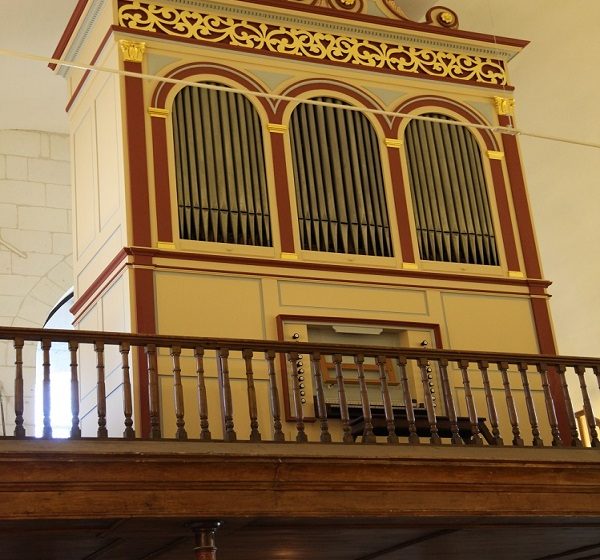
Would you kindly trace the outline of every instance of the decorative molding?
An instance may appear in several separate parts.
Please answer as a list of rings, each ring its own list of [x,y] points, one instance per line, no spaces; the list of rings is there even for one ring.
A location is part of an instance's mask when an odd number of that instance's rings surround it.
[[[165,119],[169,117],[170,113],[171,112],[167,109],[160,108],[154,107],[148,107],[148,112],[151,117],[159,118],[163,118]]]
[[[508,274],[509,278],[517,278],[521,279],[525,278],[525,276],[523,272],[519,271],[509,271]]]
[[[402,139],[394,138],[385,138],[385,145],[390,148],[396,148],[401,149],[404,145],[404,143]]]
[[[295,261],[299,260],[298,254],[294,253],[282,252],[281,255],[281,259],[284,260],[288,260]]]
[[[510,116],[514,115],[515,101],[513,98],[506,98],[497,96],[493,98],[497,114],[501,116]]]
[[[156,3],[146,3],[134,0],[120,5],[119,12],[119,25],[128,29],[164,35],[237,48],[368,68],[383,69],[393,72],[428,76],[481,84],[502,86],[507,84],[507,75],[503,63],[496,59],[423,47],[400,45],[395,42],[379,42],[348,35],[339,35],[328,32],[274,24],[262,23],[204,12],[180,9]]]
[[[504,152],[500,151],[488,150],[487,153],[488,158],[494,160],[500,160],[504,159]]]
[[[283,124],[273,123],[268,123],[267,126],[268,131],[274,133],[285,134],[288,130],[288,126]]]
[[[126,40],[119,40],[119,44],[124,61],[129,62],[142,63],[145,51],[145,43]]]
[[[403,262],[402,264],[402,268],[406,270],[418,270],[418,266],[416,263],[408,262]]]
[[[175,244],[171,242],[164,242],[158,241],[157,243],[157,247],[159,250],[172,251],[176,250],[177,248]]]

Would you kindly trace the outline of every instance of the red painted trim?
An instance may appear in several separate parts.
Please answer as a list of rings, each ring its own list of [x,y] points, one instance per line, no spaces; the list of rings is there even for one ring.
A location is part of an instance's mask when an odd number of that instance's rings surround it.
[[[400,247],[403,261],[412,263],[416,262],[415,259],[412,230],[410,226],[410,218],[405,184],[402,171],[400,149],[392,147],[388,147],[388,152],[389,166],[392,183],[391,182],[394,198],[394,203],[396,212],[398,229],[400,240]]]
[[[113,277],[125,266],[128,255],[125,249],[121,249],[117,254],[101,272],[85,291],[79,296],[70,309],[70,311],[73,315],[77,315],[85,307],[94,302],[98,298],[96,293],[100,288],[100,287]]]
[[[288,184],[287,160],[285,152],[284,135],[280,133],[270,132],[271,141],[273,168],[275,180],[276,203],[279,225],[281,248],[282,252],[295,253],[292,218],[290,200],[291,193],[289,191]]]
[[[311,59],[306,62],[331,66],[345,66],[354,70],[374,72],[406,78],[428,80],[491,89],[504,93],[515,90],[513,86],[506,84],[488,84],[475,81],[457,80],[453,78],[399,71],[394,69],[360,66],[349,63],[320,59]],[[250,52],[248,48],[240,46],[206,42],[201,42],[193,38],[177,37],[164,34],[158,34],[152,31],[136,30],[114,25],[113,30],[135,36],[160,38],[160,40],[178,42],[209,48],[223,49],[246,53]],[[290,60],[303,61],[298,55],[268,51],[254,51],[254,54],[269,57],[276,57]],[[502,62],[495,59],[494,62]]]
[[[541,266],[536,244],[530,208],[528,202],[522,166],[516,138],[509,134],[502,134],[505,156],[515,212],[525,266],[526,275],[530,278],[542,279]]]
[[[295,98],[300,96],[308,92],[319,90],[325,90],[343,94],[357,101],[358,104],[369,109],[383,110],[385,108],[372,97],[364,92],[346,83],[331,79],[310,79],[298,82],[287,87],[282,93],[282,95]],[[274,117],[276,122],[282,122],[285,110],[289,103],[284,101],[278,101],[276,107],[276,112]],[[382,115],[376,114],[374,116],[381,126],[385,135],[389,134],[390,128],[388,118]]]
[[[82,88],[91,72],[90,70],[86,70],[83,76],[76,87],[67,104],[65,111],[68,112],[79,94]],[[108,40],[111,36],[113,32],[111,27],[106,33],[102,40],[93,57],[89,65],[95,64],[106,44]]]
[[[151,118],[152,141],[154,172],[154,182],[156,206],[157,231],[158,241],[167,242],[173,242],[171,208],[170,185],[169,179],[166,122],[166,118]]]
[[[250,91],[254,91],[266,94],[266,90],[254,79],[236,69],[217,64],[209,63],[193,63],[178,67],[168,72],[164,77],[179,80],[185,80],[192,76],[204,74],[210,74],[225,77],[241,85]],[[166,108],[167,97],[171,91],[177,84],[166,82],[160,82],[154,91],[152,98],[152,106],[159,108]],[[273,107],[269,98],[261,97],[257,97],[258,101],[262,104],[271,120],[273,117]]]
[[[501,160],[490,160],[490,165],[499,219],[507,265],[509,271],[520,271],[520,266],[518,257],[517,248],[510,212],[509,203],[507,195],[502,164]]]
[[[539,349],[540,353],[546,355],[557,355],[551,319],[550,316],[547,298],[541,297],[532,297],[531,301],[533,317],[538,339]],[[562,439],[566,445],[570,445],[571,441],[571,434],[566,403],[563,394],[560,379],[554,370],[549,370],[548,374],[550,390],[554,404],[555,410]],[[543,414],[543,410],[538,413]]]
[[[79,0],[73,11],[73,12],[61,37],[53,53],[52,58],[56,59],[60,59],[65,51],[67,46],[70,41],[73,34],[89,1],[90,0]],[[55,70],[58,64],[50,63],[47,66],[53,70]]]
[[[150,246],[151,242],[149,188],[147,162],[146,141],[145,106],[142,79],[126,76],[124,80],[125,93],[127,157],[129,172],[130,204],[129,214],[132,222],[132,244],[138,246]],[[129,72],[141,73],[142,68],[140,63],[130,62],[124,62],[124,69]]]
[[[424,107],[439,107],[456,113],[462,117],[467,122],[479,125],[488,125],[490,124],[474,111],[472,108],[447,98],[436,96],[421,96],[404,101],[393,110],[402,113],[410,113],[415,112]],[[473,131],[482,138],[488,150],[492,150],[497,151],[500,147],[495,137],[490,131],[483,129],[476,129]],[[391,132],[394,138],[398,136],[400,127],[407,117],[398,117],[393,120]]]
[[[521,279],[435,272],[377,268],[364,266],[353,266],[323,263],[279,260],[262,258],[207,254],[192,252],[160,250],[153,248],[127,247],[123,249],[130,255],[134,256],[137,265],[139,256],[150,256],[154,259],[161,258],[197,262],[206,262],[232,264],[239,266],[239,271],[245,273],[246,267],[251,266],[265,267],[306,271],[323,271],[338,274],[358,274],[372,276],[390,277],[398,279],[403,278],[415,278],[433,281],[451,281],[522,287],[536,287],[547,288],[551,283],[545,280]],[[393,285],[397,285],[394,281]]]

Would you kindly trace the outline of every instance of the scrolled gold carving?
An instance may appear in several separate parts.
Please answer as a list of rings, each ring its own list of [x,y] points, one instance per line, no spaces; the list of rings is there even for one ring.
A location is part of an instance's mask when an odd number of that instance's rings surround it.
[[[123,57],[123,60],[127,62],[135,62],[140,63],[142,62],[145,50],[145,42],[137,42],[125,40],[120,40],[119,43]]]
[[[496,109],[498,115],[505,116],[510,116],[514,115],[515,101],[513,98],[507,98],[495,96],[494,98],[494,102]]]
[[[386,69],[390,71],[446,78],[460,81],[496,85],[505,85],[507,78],[503,64],[497,60],[466,54],[447,52],[435,49],[376,42],[359,38],[303,29],[259,23],[223,16],[203,13],[134,0],[121,3],[119,10],[119,24],[129,29],[163,34],[180,38],[195,39],[200,42],[217,43],[233,47],[364,67]]]

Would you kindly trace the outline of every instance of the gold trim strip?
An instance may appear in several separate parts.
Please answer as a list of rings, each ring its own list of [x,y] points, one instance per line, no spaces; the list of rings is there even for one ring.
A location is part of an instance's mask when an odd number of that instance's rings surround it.
[[[200,12],[196,10],[177,8],[159,3],[147,3],[136,0],[119,6],[119,26],[129,29],[195,40],[201,43],[217,43],[242,49],[267,52],[361,67],[385,69],[394,72],[446,78],[462,82],[472,82],[500,86],[507,84],[507,74],[503,62],[494,59],[457,52],[451,52],[390,42],[385,43],[344,35],[339,35],[281,25],[254,22],[232,17]]]
[[[299,258],[297,254],[296,253],[282,252],[281,255],[281,259],[284,260],[299,260]]]
[[[130,62],[142,63],[145,50],[146,44],[143,42],[137,42],[126,40],[119,40],[119,43],[122,55],[124,61]]]
[[[403,140],[395,138],[385,138],[385,144],[387,147],[394,148],[402,148],[404,144]]]
[[[504,152],[500,151],[487,150],[487,154],[488,158],[494,160],[500,160],[504,159]]]
[[[523,272],[519,271],[508,271],[508,274],[509,278],[517,278],[521,279],[525,278],[525,276]]]
[[[166,119],[170,115],[170,111],[166,109],[153,107],[149,107],[148,112],[151,117],[161,118],[165,118]]]
[[[418,266],[416,263],[408,262],[403,262],[402,264],[402,268],[408,270],[418,270]]]
[[[176,246],[174,243],[170,242],[159,242],[161,241],[157,242],[157,248],[161,250],[176,250]]]
[[[284,134],[288,131],[288,126],[283,124],[273,123],[268,123],[267,126],[268,131],[270,132]]]
[[[503,116],[513,116],[515,107],[515,100],[512,98],[507,98],[495,96],[494,98],[494,102],[497,114]]]

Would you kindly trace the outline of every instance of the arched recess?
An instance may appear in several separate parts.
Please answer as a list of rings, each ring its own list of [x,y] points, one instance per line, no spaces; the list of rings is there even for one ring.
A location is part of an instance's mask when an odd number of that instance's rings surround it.
[[[303,250],[343,254],[389,257],[394,255],[382,159],[380,124],[359,111],[350,110],[356,97],[344,95],[346,88],[337,88],[333,93],[329,87],[316,89],[313,81],[312,88],[302,91],[303,100],[317,101],[326,105],[299,102],[287,109],[284,118],[289,118],[289,134],[300,245]],[[294,93],[298,96],[298,87]]]
[[[493,133],[485,128],[460,128],[464,131],[458,135],[478,152],[473,157],[480,160],[480,164],[474,163],[473,172],[483,174],[483,179],[477,179],[476,182],[485,181],[485,172],[475,171],[477,165],[489,169],[492,190],[488,188],[478,191],[492,194],[497,212],[497,219],[502,240],[506,265],[509,271],[519,271],[519,262],[504,173],[498,141]],[[439,116],[476,125],[490,125],[482,117],[471,108],[455,101],[435,96],[424,96],[406,101],[396,108],[396,112],[404,114]],[[410,125],[411,119],[407,117],[396,117],[392,125],[395,137],[405,140],[405,133],[410,131],[413,141],[417,127],[421,129],[420,135],[425,138],[424,126]],[[464,256],[464,251],[451,249],[454,256],[438,256],[446,251],[442,251],[432,260],[442,260],[448,262],[466,262],[474,264],[500,264],[494,257],[478,259]],[[403,176],[403,181],[409,180],[407,191],[411,188],[413,196],[413,208],[416,222],[419,222],[419,210],[415,196],[415,190],[409,179],[419,173],[416,169],[407,167],[408,176]],[[464,163],[459,155],[448,156],[449,160],[456,160],[445,166],[449,174],[453,174],[457,165],[465,163],[469,158],[465,152]],[[441,130],[457,129],[454,125],[436,124],[436,132],[430,129],[429,134],[441,134]],[[424,236],[430,238],[438,236],[434,231],[440,229],[432,223]],[[405,142],[403,155],[408,163],[412,156],[406,151],[412,149]],[[419,246],[422,256],[424,240],[422,228],[420,234]],[[455,193],[458,202],[465,197],[465,193],[460,194],[458,189]],[[477,240],[477,231],[472,231],[471,241]],[[431,260],[431,250],[426,255],[426,260]],[[458,184],[462,180],[454,178],[454,183]],[[447,243],[439,240],[438,246]],[[437,147],[443,149],[444,141]],[[453,142],[449,141],[447,145],[451,146]],[[479,231],[480,239],[483,232]],[[473,207],[477,206],[474,200]],[[448,184],[453,181],[449,179]]]
[[[173,216],[171,208],[171,185],[169,167],[169,157],[171,143],[169,137],[170,126],[169,121],[172,104],[177,94],[183,88],[180,84],[161,82],[152,93],[152,105],[149,110],[152,124],[152,130],[157,228],[158,245],[173,246]],[[166,73],[164,77],[180,80],[195,82],[205,81],[248,91],[265,92],[265,88],[260,83],[239,70],[220,65],[207,63],[194,63],[175,68]],[[257,97],[251,101],[260,107],[262,113],[267,115],[268,120],[273,113],[273,108],[269,100],[263,97]]]

